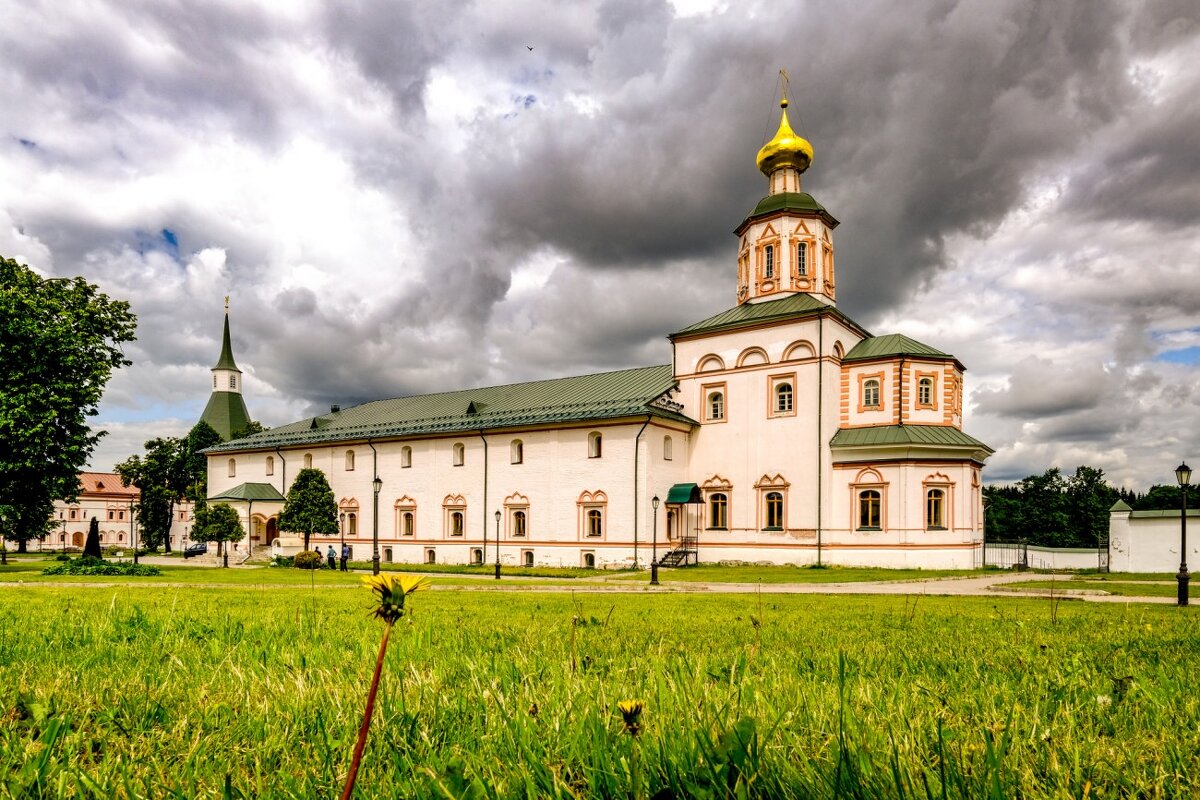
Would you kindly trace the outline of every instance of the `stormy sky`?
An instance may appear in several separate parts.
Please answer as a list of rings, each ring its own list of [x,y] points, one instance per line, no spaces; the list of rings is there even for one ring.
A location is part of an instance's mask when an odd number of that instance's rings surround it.
[[[0,2],[0,251],[49,275],[84,275],[112,296],[131,300],[140,336],[106,394],[96,425],[109,431],[91,462],[100,470],[138,450],[144,438],[186,432],[204,407],[219,346],[223,296],[231,293],[234,343],[251,415],[271,427],[327,408],[390,396],[669,362],[667,333],[735,304],[735,226],[767,189],[753,156],[777,125],[776,78],[781,66],[791,74],[792,122],[816,149],[804,186],[837,217],[839,307],[875,333],[902,332],[957,355],[968,367],[966,430],[997,448],[986,478],[1003,482],[1054,466],[1094,465],[1131,488],[1169,481],[1179,460],[1200,458],[1200,9],[1193,0],[1037,2],[662,2],[310,3]]]

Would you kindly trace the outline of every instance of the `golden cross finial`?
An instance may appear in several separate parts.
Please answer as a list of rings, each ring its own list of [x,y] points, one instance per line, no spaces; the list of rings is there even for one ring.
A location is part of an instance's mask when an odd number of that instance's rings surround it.
[[[230,295],[226,295],[224,299],[225,305],[225,312],[228,313],[229,309],[230,299]]]

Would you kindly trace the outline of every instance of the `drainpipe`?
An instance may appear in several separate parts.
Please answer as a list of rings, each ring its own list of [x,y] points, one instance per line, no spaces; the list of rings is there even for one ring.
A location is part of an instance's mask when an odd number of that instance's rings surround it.
[[[817,440],[817,472],[816,489],[817,493],[816,516],[817,566],[822,566],[822,498],[823,450],[824,446],[823,433],[823,385],[824,359],[823,336],[825,324],[825,317],[822,313],[818,318],[819,330],[818,355]]]
[[[634,474],[634,506],[633,521],[634,543],[634,569],[637,569],[637,560],[638,538],[639,527],[638,522],[639,500],[639,486],[638,482],[639,464],[639,452],[640,438],[642,434],[651,421],[652,416],[648,415],[646,420],[635,437]]]
[[[378,536],[378,494],[374,492],[374,480],[378,479],[377,460],[377,452],[369,437],[366,442],[373,452],[373,469],[372,490],[374,495],[373,516],[374,545],[377,546]],[[373,559],[378,556],[377,551],[373,553]],[[376,570],[375,574],[379,574]]]
[[[282,494],[286,495],[286,459],[278,446],[276,446],[275,451],[279,457],[282,465],[281,474],[281,485],[280,490]]]
[[[480,563],[482,565],[486,557],[487,543],[487,535],[488,515],[486,507],[488,492],[488,443],[482,429],[479,429],[478,434],[482,441],[484,450],[483,473],[483,506],[481,514],[483,537],[483,550]],[[499,532],[497,527],[497,547],[500,545],[498,540]],[[470,563],[470,557],[467,562]]]

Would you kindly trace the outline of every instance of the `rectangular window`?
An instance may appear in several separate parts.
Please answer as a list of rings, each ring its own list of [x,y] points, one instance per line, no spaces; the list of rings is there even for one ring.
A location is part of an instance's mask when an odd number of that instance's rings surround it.
[[[807,268],[807,243],[801,241],[797,246],[797,275],[801,277],[806,277],[808,273]]]

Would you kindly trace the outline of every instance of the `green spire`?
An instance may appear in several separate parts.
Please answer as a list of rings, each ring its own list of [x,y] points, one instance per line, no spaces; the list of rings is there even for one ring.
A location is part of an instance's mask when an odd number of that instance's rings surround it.
[[[218,362],[213,368],[214,370],[219,369],[239,371],[237,367],[232,353],[228,307],[228,297],[226,297],[226,306],[224,324],[222,348]]]

